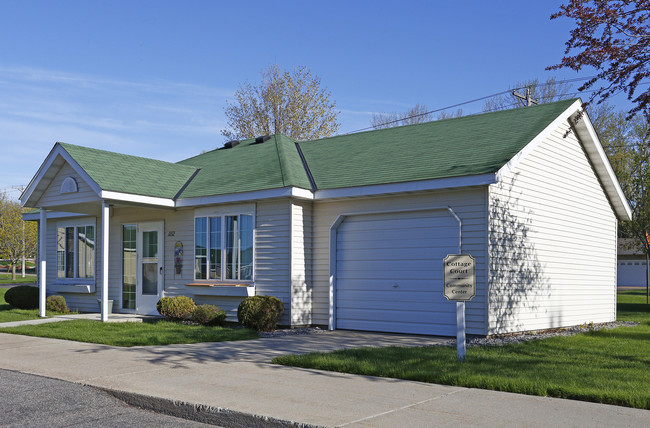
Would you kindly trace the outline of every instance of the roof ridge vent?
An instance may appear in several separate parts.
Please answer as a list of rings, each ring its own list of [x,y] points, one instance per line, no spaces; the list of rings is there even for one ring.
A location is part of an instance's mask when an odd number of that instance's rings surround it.
[[[265,142],[271,139],[272,138],[268,135],[263,135],[265,136],[260,136],[256,138],[254,144],[260,144]]]
[[[240,142],[239,140],[230,140],[224,144],[223,148],[228,149],[232,148],[241,143]]]

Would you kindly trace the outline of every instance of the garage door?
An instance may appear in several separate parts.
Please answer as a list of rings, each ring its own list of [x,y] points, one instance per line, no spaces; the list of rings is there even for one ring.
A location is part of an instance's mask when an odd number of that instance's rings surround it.
[[[348,216],[338,227],[336,238],[336,328],[358,330],[439,335],[456,335],[456,305],[444,298],[442,291],[443,274],[442,261],[447,254],[458,252],[458,224],[448,211],[436,210],[398,213]]]
[[[645,286],[646,282],[646,260],[627,260],[618,262],[617,277],[618,275],[618,286]]]

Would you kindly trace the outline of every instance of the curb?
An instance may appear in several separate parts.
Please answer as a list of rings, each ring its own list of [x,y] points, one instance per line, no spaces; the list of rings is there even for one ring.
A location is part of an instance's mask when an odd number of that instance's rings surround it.
[[[103,388],[87,385],[107,393],[129,405],[143,409],[180,418],[228,428],[264,428],[268,427],[289,428],[324,428],[320,426],[278,419],[271,417],[246,413],[223,408],[184,402],[122,391]]]

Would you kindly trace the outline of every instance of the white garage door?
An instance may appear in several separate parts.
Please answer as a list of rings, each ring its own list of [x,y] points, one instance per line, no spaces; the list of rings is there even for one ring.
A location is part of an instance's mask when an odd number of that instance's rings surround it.
[[[617,274],[618,278],[618,286],[645,286],[646,282],[646,260],[626,260],[624,261],[619,261],[618,264]]]
[[[349,216],[338,226],[336,248],[336,328],[358,330],[439,335],[456,335],[456,305],[444,298],[442,290],[443,275],[442,260],[448,253],[457,253],[459,238],[458,224],[448,211],[435,210],[397,213]]]

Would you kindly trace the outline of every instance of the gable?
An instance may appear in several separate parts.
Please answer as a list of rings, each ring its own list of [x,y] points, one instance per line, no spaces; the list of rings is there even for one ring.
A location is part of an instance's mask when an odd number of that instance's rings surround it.
[[[44,189],[42,195],[35,204],[37,206],[51,206],[66,205],[94,201],[98,201],[100,197],[72,166],[63,160],[63,163],[47,186]],[[71,188],[71,181],[76,185],[76,190],[70,192]]]

